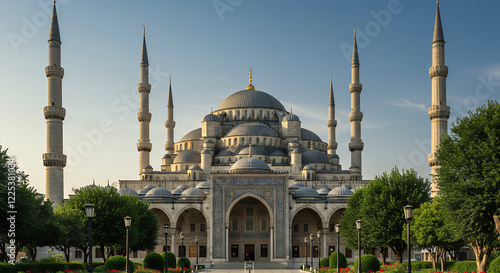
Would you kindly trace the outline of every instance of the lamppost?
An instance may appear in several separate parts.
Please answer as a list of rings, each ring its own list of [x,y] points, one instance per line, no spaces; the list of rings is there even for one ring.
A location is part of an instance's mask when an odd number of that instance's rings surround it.
[[[313,241],[314,237],[313,234],[310,234],[309,239],[310,237],[310,252],[311,262],[311,266],[314,270],[313,254]]]
[[[132,218],[130,216],[126,216],[124,219],[126,230],[126,272],[129,273],[130,270],[129,265],[129,228],[131,226],[131,222]]]
[[[306,259],[306,263],[304,269],[304,271],[307,266],[308,268],[308,253],[307,249],[308,237],[306,237],[308,236],[304,237],[305,249]]]
[[[196,265],[195,269],[197,272],[198,263],[198,259],[199,255],[198,250],[199,252],[199,237],[197,236],[195,236],[196,248]]]
[[[411,252],[410,233],[410,223],[412,219],[412,215],[413,207],[414,206],[408,205],[404,207],[404,212],[407,223],[407,251],[408,255],[407,272],[410,273],[411,273]]]
[[[89,256],[88,271],[89,273],[93,273],[92,256],[92,219],[94,216],[95,206],[92,204],[86,204],[85,207],[86,215],[89,221]]]
[[[182,272],[184,273],[184,254],[185,256],[184,251],[185,253],[184,248],[184,243],[183,245],[184,237],[184,233],[182,232],[180,233],[181,243],[181,255],[182,253],[181,257],[182,261],[181,259]]]
[[[318,230],[317,234],[318,240],[318,272],[321,267],[321,262],[320,264],[321,257],[320,252],[321,246],[320,242],[322,241],[320,239],[322,234],[321,230]]]
[[[358,232],[358,273],[360,273],[362,272],[361,267],[361,234],[362,224],[362,220],[358,220],[356,221],[356,225]]]
[[[336,224],[335,226],[335,230],[337,234],[337,273],[340,273],[340,269],[339,256],[340,251],[339,247],[340,237],[340,232],[341,226],[340,224]]]
[[[168,271],[168,236],[169,226],[168,224],[164,224],[165,243],[165,268],[164,272],[167,273]]]

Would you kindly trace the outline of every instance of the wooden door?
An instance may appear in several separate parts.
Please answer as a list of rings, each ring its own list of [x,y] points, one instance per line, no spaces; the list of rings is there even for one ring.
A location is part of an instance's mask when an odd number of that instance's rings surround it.
[[[245,261],[255,261],[255,246],[252,244],[245,244]]]

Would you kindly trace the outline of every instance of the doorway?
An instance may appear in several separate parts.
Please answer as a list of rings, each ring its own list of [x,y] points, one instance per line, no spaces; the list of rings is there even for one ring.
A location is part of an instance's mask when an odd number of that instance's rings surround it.
[[[245,261],[255,261],[255,245],[251,244],[245,244]]]

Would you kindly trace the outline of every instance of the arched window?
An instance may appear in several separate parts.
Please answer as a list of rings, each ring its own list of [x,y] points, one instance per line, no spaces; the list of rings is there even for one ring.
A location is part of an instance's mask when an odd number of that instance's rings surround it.
[[[240,142],[242,146],[243,145],[245,144],[245,139],[243,138],[242,137]]]
[[[232,223],[232,231],[238,231],[238,220],[237,218],[233,218]]]
[[[229,146],[233,145],[231,143],[231,139],[228,139],[228,146]]]
[[[256,145],[259,145],[259,141],[260,142],[258,137],[257,139],[256,137]]]
[[[262,231],[266,231],[268,230],[268,226],[267,219],[263,218],[265,219],[262,219],[261,225],[261,229]]]
[[[234,137],[234,145],[237,146],[237,142],[238,142],[236,137],[235,139]]]
[[[252,143],[252,138],[250,137],[248,141],[248,142],[250,145],[254,143]]]
[[[246,221],[245,227],[246,225],[246,231],[253,231],[254,229],[254,223],[253,218],[247,218]]]

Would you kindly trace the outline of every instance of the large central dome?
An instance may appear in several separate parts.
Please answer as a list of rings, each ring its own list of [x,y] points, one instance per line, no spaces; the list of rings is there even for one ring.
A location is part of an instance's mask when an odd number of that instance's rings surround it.
[[[228,97],[218,106],[217,110],[221,110],[239,108],[266,108],[275,109],[283,111],[286,111],[283,105],[275,98],[268,93],[256,90],[243,90],[233,94]]]

